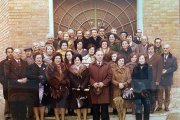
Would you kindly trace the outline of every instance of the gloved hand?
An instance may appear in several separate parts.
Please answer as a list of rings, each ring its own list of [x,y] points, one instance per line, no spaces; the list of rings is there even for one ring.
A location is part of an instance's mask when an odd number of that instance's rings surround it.
[[[141,95],[141,96],[146,97],[149,95],[148,91],[146,90],[142,90]]]

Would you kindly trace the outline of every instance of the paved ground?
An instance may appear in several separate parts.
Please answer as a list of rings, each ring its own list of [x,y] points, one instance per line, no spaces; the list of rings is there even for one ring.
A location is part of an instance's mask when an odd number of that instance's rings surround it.
[[[168,112],[163,112],[165,111],[157,112],[155,113],[150,115],[150,120],[180,120],[180,109],[172,109]],[[135,120],[135,115],[127,114],[126,116],[126,120]],[[118,120],[118,117],[115,115],[110,115],[110,120]],[[66,119],[69,120],[76,120],[76,118],[74,115],[73,117],[67,116]],[[55,120],[55,118],[53,117],[46,117],[46,119],[44,120]],[[88,116],[88,120],[92,120],[92,116]]]

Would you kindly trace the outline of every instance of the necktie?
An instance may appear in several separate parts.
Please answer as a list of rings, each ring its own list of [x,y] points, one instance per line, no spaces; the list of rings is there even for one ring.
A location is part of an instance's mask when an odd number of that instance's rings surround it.
[[[20,60],[17,61],[19,67],[20,66],[21,66]]]
[[[167,55],[164,55],[164,61],[165,63],[167,59]]]

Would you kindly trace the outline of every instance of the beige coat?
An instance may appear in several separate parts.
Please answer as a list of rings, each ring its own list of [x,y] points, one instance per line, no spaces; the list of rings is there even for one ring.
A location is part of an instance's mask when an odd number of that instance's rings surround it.
[[[119,87],[119,83],[123,83],[125,86],[126,88],[131,80],[131,76],[129,68],[126,67],[120,68],[117,66],[115,67],[113,67],[112,70],[113,75],[112,78],[112,89],[111,93],[112,93],[111,101],[111,105],[114,106],[113,99],[116,97],[121,96],[121,91]]]

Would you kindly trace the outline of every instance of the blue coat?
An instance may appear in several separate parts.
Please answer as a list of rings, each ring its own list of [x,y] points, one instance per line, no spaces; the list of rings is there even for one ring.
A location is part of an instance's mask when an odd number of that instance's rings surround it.
[[[164,69],[168,71],[164,74],[162,74],[160,82],[161,87],[162,86],[171,86],[173,83],[173,74],[177,69],[177,62],[176,57],[172,56],[172,55],[170,52],[166,61],[166,62],[163,60],[164,65],[163,68]],[[160,55],[162,56],[162,59],[164,59],[164,54]]]

